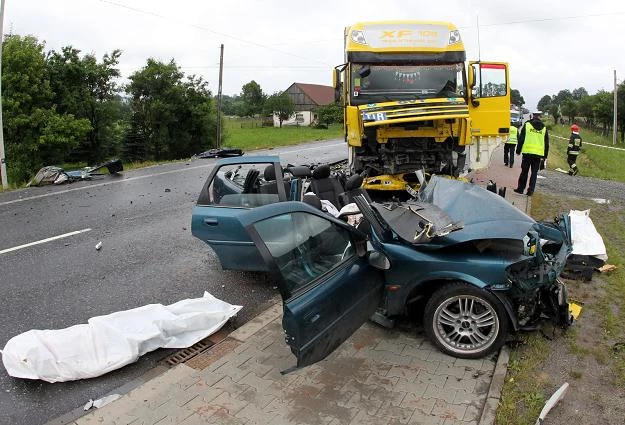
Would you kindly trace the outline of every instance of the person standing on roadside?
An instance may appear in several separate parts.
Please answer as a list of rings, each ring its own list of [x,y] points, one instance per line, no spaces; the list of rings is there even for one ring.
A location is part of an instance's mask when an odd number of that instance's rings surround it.
[[[514,154],[518,139],[518,129],[515,123],[511,123],[509,131],[509,135],[508,139],[504,145],[504,165],[512,168],[514,163]]]
[[[522,154],[521,172],[519,176],[517,187],[514,192],[522,194],[526,186],[530,169],[529,183],[526,194],[531,197],[534,191],[541,160],[546,160],[549,149],[549,137],[547,129],[545,125],[540,118],[540,112],[536,112],[532,114],[532,119],[526,122],[520,132],[516,149],[516,155]]]
[[[576,123],[571,126],[571,133],[567,149],[567,160],[569,167],[569,175],[574,176],[578,174],[579,170],[576,164],[577,159],[579,154],[581,150],[582,143],[582,139],[579,133],[579,127]]]

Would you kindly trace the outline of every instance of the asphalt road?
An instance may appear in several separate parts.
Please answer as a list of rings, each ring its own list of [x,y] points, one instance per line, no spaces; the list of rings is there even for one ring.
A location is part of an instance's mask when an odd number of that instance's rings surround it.
[[[277,294],[270,276],[264,274],[223,271],[211,248],[190,235],[191,212],[199,192],[215,161],[208,159],[169,164],[125,172],[119,177],[107,176],[97,180],[69,185],[26,189],[0,194],[0,297],[2,301],[0,312],[0,348],[12,337],[31,329],[58,329],[84,323],[90,318],[153,303],[170,304],[183,299],[201,297],[204,290],[230,303],[244,306],[237,320],[240,325],[256,315],[262,303]],[[0,367],[0,424],[30,425],[43,424],[85,404],[90,399],[97,399],[144,374],[173,350],[158,350],[141,358],[138,362],[97,378],[56,384],[12,378]],[[282,162],[295,164],[331,162],[345,158],[346,150],[343,141],[335,140],[249,153],[245,154],[279,154]],[[17,249],[13,248],[77,231],[81,233]],[[97,242],[102,242],[101,250],[94,249]]]

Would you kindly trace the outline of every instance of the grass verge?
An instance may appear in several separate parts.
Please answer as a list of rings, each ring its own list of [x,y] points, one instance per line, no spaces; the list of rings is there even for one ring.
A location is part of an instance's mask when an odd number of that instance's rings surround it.
[[[578,158],[577,163],[581,175],[610,180],[622,181],[625,182],[625,167],[621,164],[625,163],[625,150],[621,150],[611,149],[612,145],[612,140],[590,130],[586,130],[582,129],[580,133],[584,142],[581,153]],[[569,126],[559,125],[551,125],[549,130],[550,138],[550,144],[548,164],[548,169],[553,169],[560,168],[564,170],[569,169],[566,159],[567,157],[566,153],[568,142],[568,138],[570,135]],[[614,147],[624,149],[625,145],[620,143]],[[608,147],[592,146],[586,143],[592,143]]]

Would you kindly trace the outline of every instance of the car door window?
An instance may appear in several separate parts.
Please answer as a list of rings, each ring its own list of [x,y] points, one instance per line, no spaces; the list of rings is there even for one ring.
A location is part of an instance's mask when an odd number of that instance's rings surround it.
[[[312,214],[300,212],[295,212],[272,217],[255,223],[254,227],[274,259],[286,283],[288,297],[307,286],[317,278],[342,263],[351,259],[356,255],[348,230],[329,220]]]

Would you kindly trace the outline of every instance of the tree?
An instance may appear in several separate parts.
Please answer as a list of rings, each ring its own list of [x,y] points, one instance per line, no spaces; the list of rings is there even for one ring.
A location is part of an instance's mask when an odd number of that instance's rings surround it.
[[[554,122],[557,123],[560,117],[560,108],[558,104],[554,103],[553,103],[549,105],[548,106],[548,111],[550,115],[554,118]]]
[[[579,110],[578,108],[579,115],[586,119],[586,124],[591,128],[594,124],[594,118],[593,107],[595,100],[595,96],[586,96],[582,98],[578,101]]]
[[[278,118],[280,126],[281,128],[283,121],[288,120],[292,116],[295,111],[295,107],[293,102],[289,95],[285,92],[281,93],[275,93],[268,98],[265,103],[264,110],[265,114],[275,114]]]
[[[519,91],[515,89],[511,89],[511,103],[520,107],[522,107],[525,103],[525,102]]]
[[[243,104],[242,116],[253,116],[259,114],[263,111],[263,106],[267,98],[267,97],[263,92],[259,84],[253,80],[242,86],[242,92],[240,97]]]
[[[327,124],[338,123],[343,123],[343,108],[341,104],[335,102],[328,105],[322,106],[317,109],[318,119],[319,123]]]
[[[595,100],[593,108],[593,113],[595,118],[603,127],[603,132],[606,133],[611,127],[613,119],[613,93],[604,90],[600,90],[597,94],[594,95]]]
[[[571,92],[567,89],[563,90],[561,90],[553,99],[553,103],[560,105],[566,100],[573,99],[573,96]]]
[[[573,123],[573,122],[578,111],[578,103],[572,98],[563,101],[561,107],[561,111],[564,116],[568,117],[569,124]]]
[[[72,151],[91,129],[89,120],[77,119],[71,114],[59,113],[53,103],[53,94],[50,87],[50,82],[43,50],[45,45],[32,36],[8,35],[3,42],[3,64],[2,81],[3,113],[8,173],[12,181],[21,182],[25,181],[40,167],[64,162],[68,155]]]
[[[544,95],[539,101],[537,105],[538,110],[543,111],[547,111],[552,103],[552,97],[548,95]]]
[[[47,56],[47,67],[49,72],[54,104],[59,112],[72,114],[77,118],[83,118],[88,119],[92,127],[86,138],[80,141],[79,145],[73,153],[73,161],[85,160],[91,163],[100,162],[108,156],[117,154],[120,132],[114,130],[128,118],[122,115],[124,109],[118,104],[120,100],[115,79],[121,75],[117,67],[121,51],[115,50],[109,54],[104,55],[101,63],[92,55],[79,56],[81,51],[69,46],[63,48],[61,52],[50,51]]]
[[[584,87],[579,87],[581,88],[574,89],[572,93],[572,96],[574,100],[580,100],[583,98],[588,96],[588,93]]]
[[[126,88],[131,97],[130,105],[132,113],[129,130],[124,139],[124,157],[131,159],[181,159],[215,146],[216,110],[207,83],[200,78],[192,76],[183,81],[184,75],[172,59],[168,64],[149,58],[146,66],[129,77],[130,82]]]

